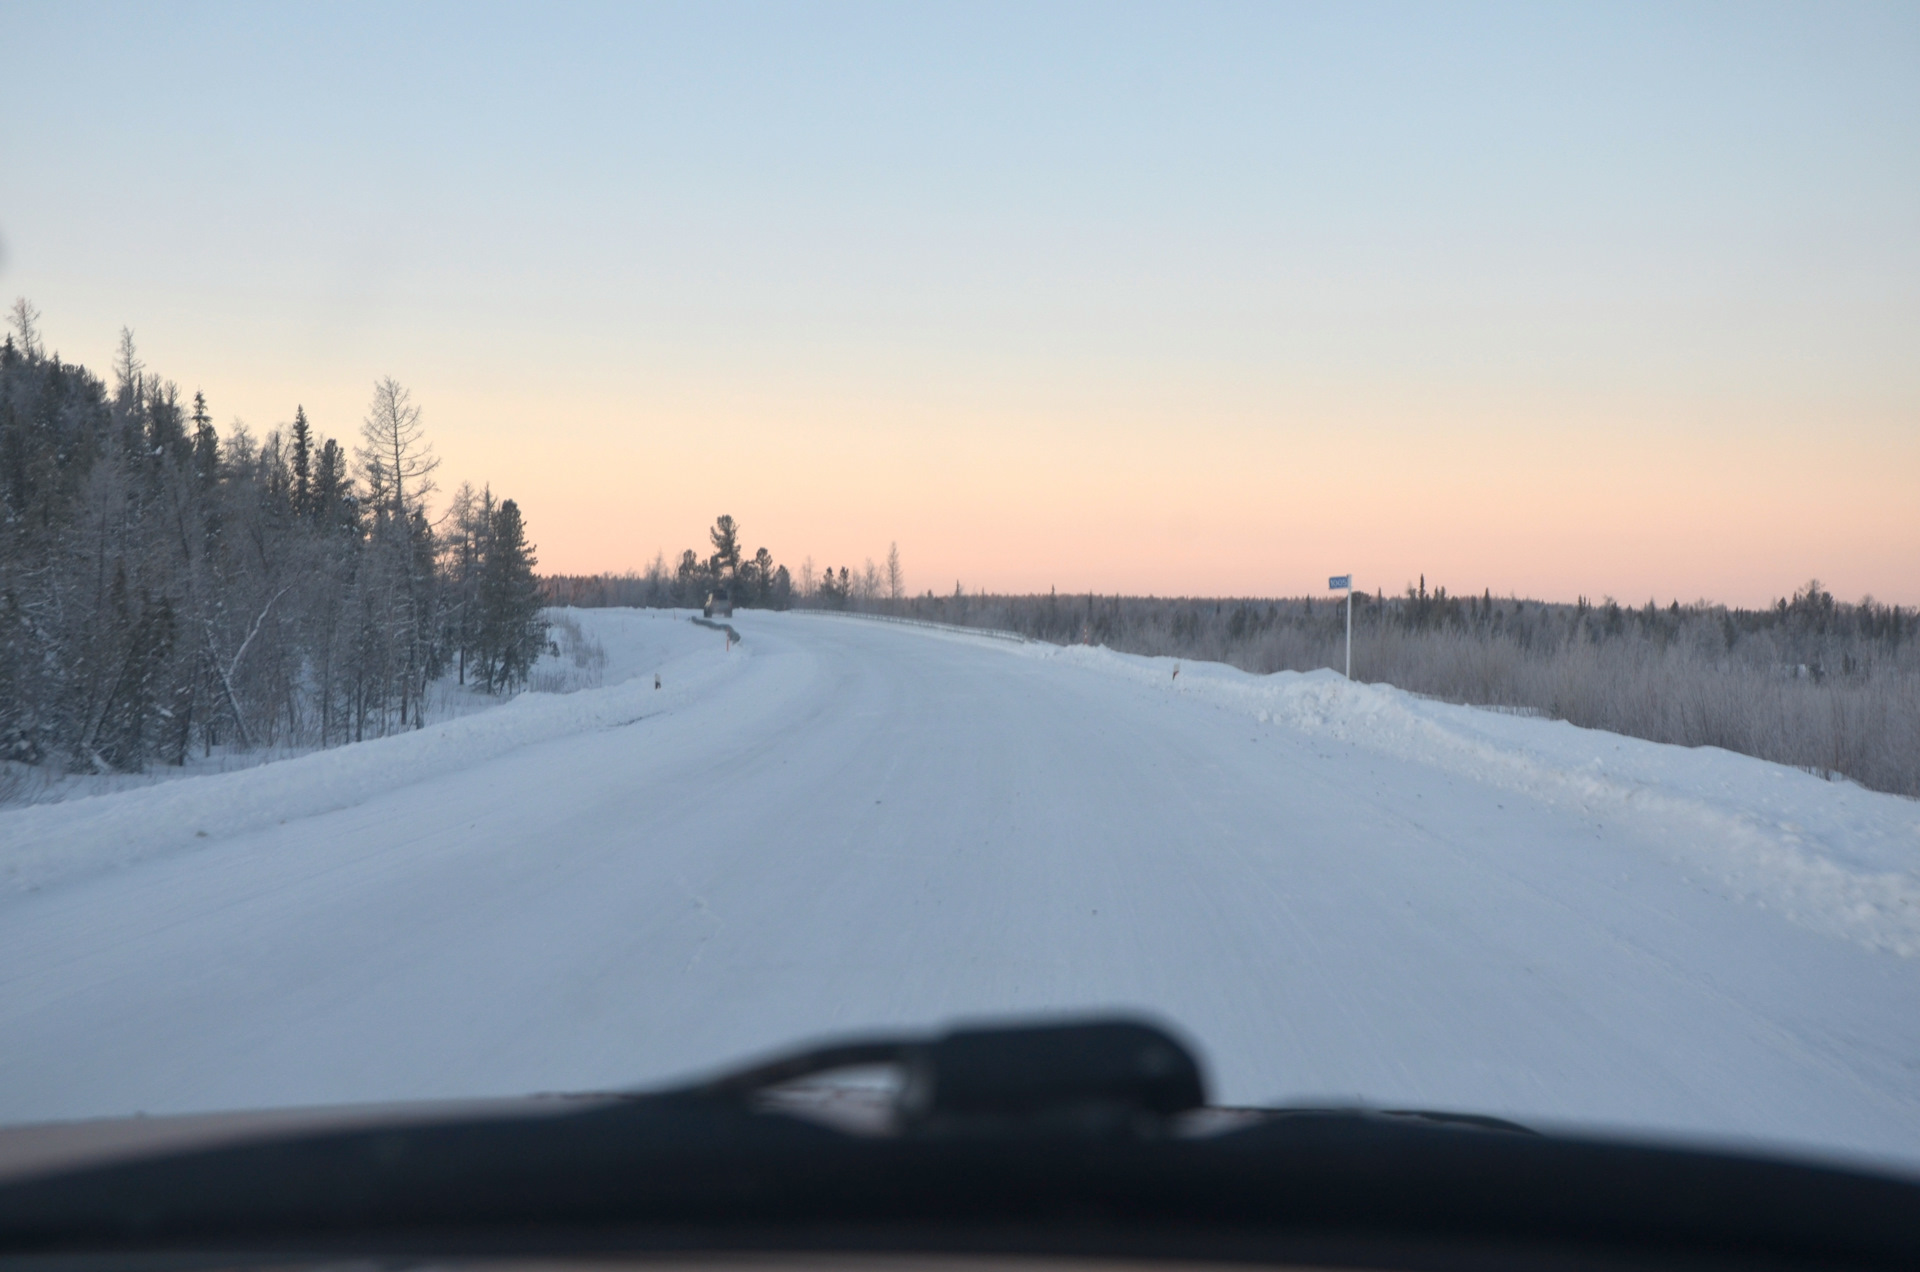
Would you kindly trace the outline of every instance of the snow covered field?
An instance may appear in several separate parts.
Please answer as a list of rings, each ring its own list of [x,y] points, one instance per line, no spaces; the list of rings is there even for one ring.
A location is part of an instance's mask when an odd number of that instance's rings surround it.
[[[0,814],[0,1120],[648,1085],[821,1033],[985,1015],[1124,1006],[1163,1015],[1200,1041],[1224,1102],[1331,1100],[1478,1110],[1530,1120],[1812,1146],[1920,1164],[1920,805],[1718,751],[1687,751],[1348,684],[1330,673],[1252,677],[1236,671],[817,615],[742,614],[738,648],[675,613],[588,610],[574,615],[607,652],[603,689],[532,695],[421,732],[249,769]]]

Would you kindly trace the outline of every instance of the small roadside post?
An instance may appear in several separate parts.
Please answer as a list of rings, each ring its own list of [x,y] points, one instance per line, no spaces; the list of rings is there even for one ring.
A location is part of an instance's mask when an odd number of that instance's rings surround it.
[[[1329,590],[1346,590],[1346,678],[1351,680],[1352,603],[1352,575],[1348,574],[1339,576],[1331,576],[1329,580]]]

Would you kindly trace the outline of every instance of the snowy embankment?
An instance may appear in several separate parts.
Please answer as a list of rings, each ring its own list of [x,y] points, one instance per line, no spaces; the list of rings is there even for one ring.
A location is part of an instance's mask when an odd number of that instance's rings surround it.
[[[0,893],[23,891],[288,821],[347,808],[387,792],[479,764],[520,747],[584,732],[618,727],[695,701],[742,662],[712,658],[716,642],[679,611],[615,611],[593,616],[591,631],[608,653],[601,686],[565,694],[527,692],[421,729],[308,753],[234,772],[187,776],[129,790],[0,811]],[[662,689],[654,689],[654,673],[662,676]]]
[[[1920,955],[1920,803],[1716,748],[1684,748],[1546,720],[1427,700],[1386,685],[1351,683],[1334,671],[1254,675],[1229,666],[1115,653],[1103,647],[1019,645],[1023,655],[1080,667],[1248,715],[1257,720],[1439,768],[1593,818],[1626,820],[1729,898],[1771,909],[1807,928],[1908,957]]]

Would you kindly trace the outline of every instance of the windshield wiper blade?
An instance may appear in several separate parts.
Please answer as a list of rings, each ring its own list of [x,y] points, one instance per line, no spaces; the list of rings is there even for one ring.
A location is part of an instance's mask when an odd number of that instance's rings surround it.
[[[1601,1254],[1626,1261],[1704,1256],[1920,1267],[1920,1183],[1810,1163],[1510,1131],[1510,1125],[1469,1115],[1272,1109],[1208,1134],[1180,1134],[1181,1120],[1205,1117],[1203,1079],[1191,1053],[1167,1032],[1131,1020],[863,1041],[813,1049],[673,1091],[608,1099],[576,1111],[311,1132],[66,1172],[0,1187],[0,1261],[32,1255],[205,1251],[374,1255],[676,1250],[891,1250],[1419,1263],[1440,1251]],[[837,1069],[879,1063],[902,1070],[893,1134],[855,1135],[766,1108],[768,1092]]]

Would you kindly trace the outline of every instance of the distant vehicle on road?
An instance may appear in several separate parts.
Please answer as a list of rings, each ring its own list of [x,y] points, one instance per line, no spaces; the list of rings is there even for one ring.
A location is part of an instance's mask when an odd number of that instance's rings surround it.
[[[709,618],[721,617],[722,618],[731,617],[733,610],[733,604],[728,590],[724,588],[717,588],[708,594],[703,609],[703,616]]]

